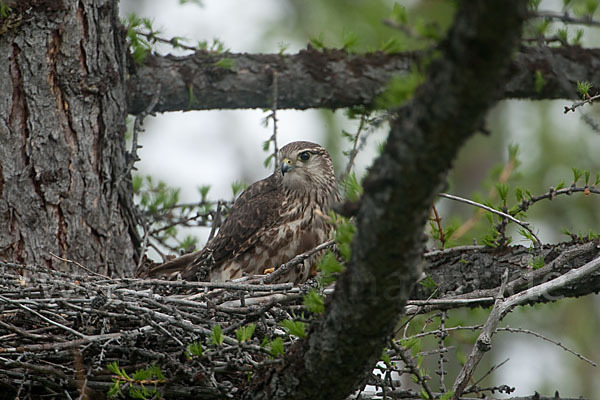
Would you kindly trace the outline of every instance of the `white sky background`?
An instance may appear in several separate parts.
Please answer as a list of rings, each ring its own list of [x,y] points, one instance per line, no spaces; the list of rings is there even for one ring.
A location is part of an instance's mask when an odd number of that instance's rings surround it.
[[[267,114],[261,110],[241,110],[237,111],[207,111],[166,113],[145,119],[145,131],[138,140],[143,147],[138,153],[141,159],[136,165],[139,174],[152,176],[165,181],[171,186],[181,188],[181,202],[191,202],[200,200],[196,187],[207,184],[212,186],[209,198],[214,199],[231,199],[231,181],[251,183],[268,175],[273,171],[262,167],[267,154],[262,149],[262,143],[272,135],[272,127],[265,128],[262,122]],[[150,17],[163,38],[180,37],[189,38],[192,45],[197,41],[218,38],[233,52],[261,52],[274,53],[279,51],[282,40],[277,38],[264,38],[261,26],[279,18],[285,5],[276,0],[265,0],[249,2],[237,0],[205,0],[202,7],[192,4],[180,5],[178,0],[151,1],[122,0],[120,4],[122,17],[133,12],[142,17]],[[538,389],[539,380],[545,374],[554,374],[547,369],[558,364],[556,357],[562,357],[561,350],[555,347],[549,348],[539,342],[526,344],[515,339],[511,345],[507,345],[508,335],[504,333],[502,349],[498,354],[497,364],[508,357],[512,360],[495,374],[497,383],[509,383],[518,389],[512,395],[529,395]],[[278,138],[280,146],[294,140],[308,140],[322,143],[327,127],[316,111],[290,111],[278,111]],[[519,143],[523,153],[535,152],[534,143],[525,139],[535,132],[536,115],[528,114],[522,103],[508,103],[503,117],[510,126],[510,142]],[[369,137],[368,148],[360,154],[356,162],[357,176],[361,175],[374,157],[376,144],[385,138],[385,130]],[[558,123],[565,126],[565,131],[573,131],[581,128],[580,118],[574,113],[564,116],[560,110],[555,113]],[[305,43],[287,43],[289,54],[305,47]],[[200,237],[199,247],[203,246],[208,230],[192,232]],[[346,131],[355,131],[354,124],[339,118]],[[167,47],[161,47],[161,53],[178,53]],[[595,141],[589,150],[597,152],[599,142]],[[545,372],[535,369],[541,365],[545,367]],[[569,170],[564,179],[569,180]],[[543,230],[539,235],[545,239]],[[557,227],[549,227],[552,232]]]

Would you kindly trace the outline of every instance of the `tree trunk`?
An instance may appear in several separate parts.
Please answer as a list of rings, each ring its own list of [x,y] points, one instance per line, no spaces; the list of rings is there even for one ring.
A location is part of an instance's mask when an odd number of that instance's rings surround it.
[[[64,270],[80,268],[55,258],[52,254],[75,261],[94,271],[113,276],[132,275],[137,242],[134,223],[130,177],[127,167],[124,136],[126,129],[126,55],[125,36],[119,22],[116,1],[89,0],[71,1],[19,1],[13,3],[7,17],[0,19],[0,52],[5,55],[0,62],[0,258],[30,264],[36,264]]]

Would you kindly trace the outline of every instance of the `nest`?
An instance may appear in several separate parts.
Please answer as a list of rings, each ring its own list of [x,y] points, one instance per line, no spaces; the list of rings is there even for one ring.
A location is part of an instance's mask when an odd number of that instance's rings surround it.
[[[280,327],[281,320],[294,319],[303,310],[302,297],[312,284],[294,288],[291,283],[265,284],[262,277],[246,277],[234,282],[218,283],[135,279],[113,279],[99,275],[77,275],[30,266],[1,262],[0,329],[0,382],[9,398],[45,395],[76,398],[84,394],[89,398],[102,398],[108,393],[130,396],[136,391],[145,391],[146,398],[156,393],[171,398],[234,396],[246,387],[251,376],[284,363],[272,344],[275,339],[287,349],[295,339]]]

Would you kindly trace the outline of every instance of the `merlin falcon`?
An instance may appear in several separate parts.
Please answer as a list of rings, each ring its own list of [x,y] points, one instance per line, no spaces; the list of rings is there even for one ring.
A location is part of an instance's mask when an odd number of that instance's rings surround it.
[[[265,270],[278,267],[297,255],[305,252],[330,239],[333,227],[326,216],[334,204],[340,201],[332,161],[326,149],[317,144],[305,141],[295,141],[280,149],[280,166],[274,174],[249,186],[235,201],[225,221],[217,233],[202,250],[185,255],[150,269],[149,277],[160,277],[181,275],[182,279],[219,282],[231,280],[247,275],[263,274]],[[279,278],[277,282],[292,282],[296,284],[306,281],[320,254],[315,254]]]

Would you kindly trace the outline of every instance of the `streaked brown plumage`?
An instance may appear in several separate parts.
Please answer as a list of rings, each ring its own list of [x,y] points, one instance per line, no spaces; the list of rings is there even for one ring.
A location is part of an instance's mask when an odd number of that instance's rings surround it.
[[[180,273],[183,279],[196,280],[225,281],[247,275],[262,274],[266,268],[276,268],[287,261],[329,239],[332,229],[327,220],[327,213],[339,199],[333,166],[328,152],[318,144],[303,141],[289,143],[280,150],[281,167],[274,174],[249,186],[234,203],[227,218],[214,238],[200,251],[188,254],[151,269],[148,276],[162,276]],[[299,283],[306,280],[319,255],[317,254],[283,276],[278,281]]]

